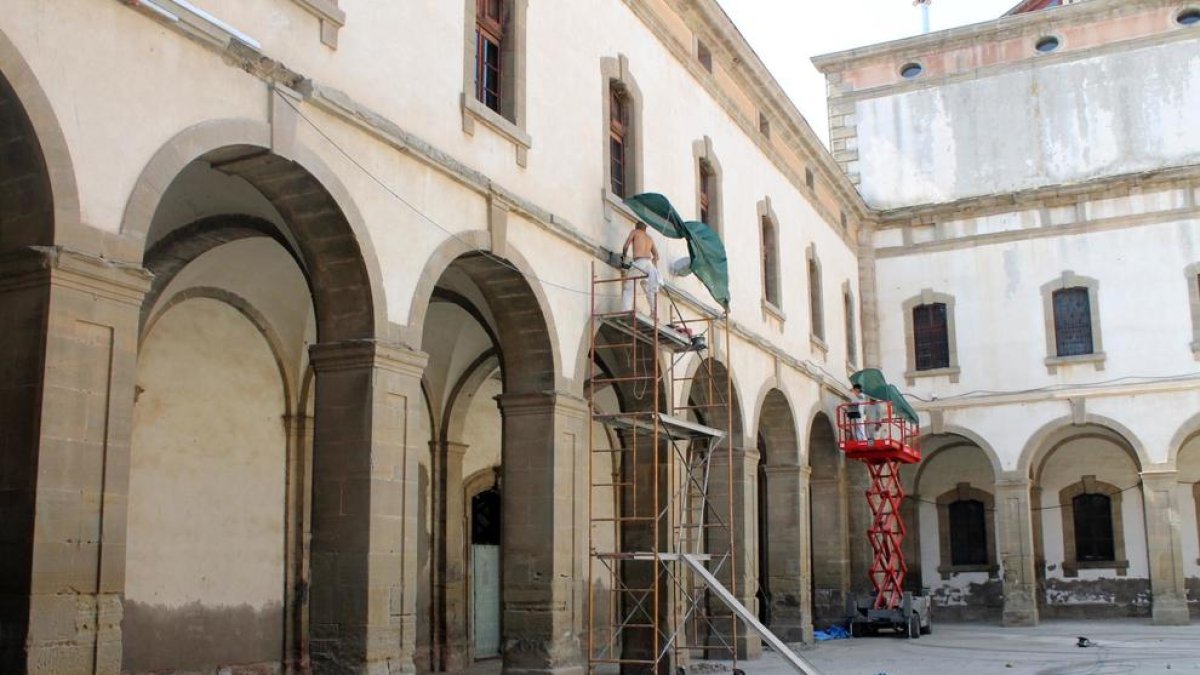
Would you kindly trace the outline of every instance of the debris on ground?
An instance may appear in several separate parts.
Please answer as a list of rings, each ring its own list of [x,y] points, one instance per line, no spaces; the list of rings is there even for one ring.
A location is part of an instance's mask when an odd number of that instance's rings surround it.
[[[844,639],[850,638],[850,633],[843,627],[839,625],[834,625],[823,631],[819,630],[814,632],[814,639],[817,641],[824,641]]]

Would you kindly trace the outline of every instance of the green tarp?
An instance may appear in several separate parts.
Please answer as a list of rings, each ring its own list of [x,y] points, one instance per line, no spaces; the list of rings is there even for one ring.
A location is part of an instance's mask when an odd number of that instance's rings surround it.
[[[877,369],[864,369],[850,376],[851,383],[859,385],[867,396],[875,399],[889,401],[893,404],[894,410],[916,424],[918,423],[918,417],[916,411],[912,408],[899,390],[893,385],[888,384],[882,373]]]
[[[707,225],[698,221],[684,221],[665,196],[655,193],[642,193],[626,199],[625,203],[645,223],[669,238],[686,240],[688,248],[692,270],[709,291],[713,298],[725,309],[729,309],[728,266],[724,245],[716,233]]]

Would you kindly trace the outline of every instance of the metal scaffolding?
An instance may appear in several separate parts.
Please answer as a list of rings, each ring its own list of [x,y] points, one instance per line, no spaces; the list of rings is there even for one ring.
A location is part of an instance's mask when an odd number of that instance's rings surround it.
[[[725,598],[711,595],[713,581],[728,578],[730,598],[736,599],[736,536],[733,517],[733,471],[731,386],[730,378],[716,376],[708,352],[716,338],[729,348],[729,320],[699,313],[687,317],[673,302],[666,309],[666,320],[660,323],[659,312],[639,313],[636,292],[631,309],[609,310],[623,283],[635,283],[646,277],[639,272],[602,279],[592,267],[590,373],[587,389],[590,408],[588,672],[667,673],[687,664],[695,654],[737,660],[738,620]],[[636,391],[646,403],[603,410],[596,394],[611,384],[615,390]],[[721,500],[710,498],[715,469],[724,466],[725,494]],[[602,366],[605,361],[629,364],[628,372],[616,373]]]

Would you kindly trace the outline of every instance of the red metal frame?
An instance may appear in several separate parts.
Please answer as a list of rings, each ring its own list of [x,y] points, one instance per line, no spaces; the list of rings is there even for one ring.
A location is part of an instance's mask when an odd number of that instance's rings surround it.
[[[901,548],[906,530],[900,513],[902,501],[905,495],[899,473],[900,465],[920,462],[921,454],[916,444],[919,434],[919,425],[896,413],[891,401],[872,401],[867,403],[846,403],[837,408],[837,422],[839,445],[848,458],[862,461],[866,466],[872,482],[865,494],[872,513],[872,521],[867,533],[873,552],[873,560],[869,573],[876,595],[874,609],[894,609],[902,603],[907,565]]]

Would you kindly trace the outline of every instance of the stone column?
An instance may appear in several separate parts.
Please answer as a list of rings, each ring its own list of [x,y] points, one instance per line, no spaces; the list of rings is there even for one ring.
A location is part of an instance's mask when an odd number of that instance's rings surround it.
[[[806,466],[766,466],[765,470],[770,493],[769,533],[760,532],[759,536],[768,538],[768,587],[772,594],[771,630],[783,640],[812,642],[813,630],[811,607],[811,586],[812,570],[810,552],[811,542],[809,506],[809,487],[810,469]]]
[[[729,490],[732,489],[732,525],[734,541],[733,576],[728,562],[716,577],[732,590],[740,602],[752,613],[756,611],[757,568],[757,472],[760,455],[756,450],[739,448],[732,449],[732,477],[729,472],[726,444],[722,443],[713,453],[709,494],[711,508],[729,524]],[[760,657],[762,652],[761,638],[739,620],[737,630],[737,646],[738,658],[753,659]],[[722,554],[729,550],[728,534],[720,528],[712,528],[707,531],[710,553]],[[714,595],[710,611],[719,615],[731,613]],[[731,633],[725,621],[713,622],[724,633]],[[719,652],[714,652],[712,656],[719,657]]]
[[[866,494],[870,486],[870,476],[865,465],[857,461],[847,461],[846,464],[849,555],[849,585],[851,597],[868,596],[874,599],[875,593],[870,576],[870,569],[874,561],[874,554],[868,534],[868,529],[872,526],[874,519]]]
[[[420,379],[427,358],[424,354],[374,340],[314,344],[309,353],[316,375],[316,394],[313,460],[311,648],[313,666],[317,673],[398,673],[414,671],[417,558],[417,454],[413,448],[420,411]]]
[[[1036,576],[1034,531],[1032,518],[1030,482],[1022,476],[1014,474],[998,477],[995,488],[995,522],[998,538],[998,553],[1003,573],[1003,586],[1004,600],[1002,623],[1009,626],[1032,626],[1038,624],[1037,580]]]
[[[813,600],[813,621],[821,625],[844,621],[846,614],[846,598],[849,593],[850,559],[849,549],[851,535],[848,525],[846,486],[844,472],[840,471],[835,475],[809,481],[810,503],[810,518],[808,524],[811,543],[812,576],[815,593]]]
[[[0,484],[0,672],[119,674],[121,667],[121,597],[124,587],[129,460],[140,306],[151,277],[145,270],[55,247],[32,247],[5,256],[0,266]]]
[[[575,577],[578,568],[574,559],[578,536],[586,538],[588,532],[575,530],[579,509],[586,508],[586,495],[575,494],[576,473],[587,470],[587,410],[585,400],[562,392],[502,394],[498,399],[503,419],[502,442],[502,618],[504,672],[537,675],[553,673],[576,674],[584,671],[577,615],[583,608],[575,605],[581,580]]]
[[[1157,625],[1190,625],[1180,523],[1182,518],[1178,496],[1178,475],[1175,469],[1152,467],[1141,473],[1152,596],[1152,622]]]
[[[434,643],[439,652],[437,670],[455,672],[466,670],[471,664],[467,610],[466,563],[466,533],[464,529],[466,518],[464,511],[463,458],[469,446],[453,441],[436,441],[431,443],[431,450],[437,458],[434,466],[441,465],[441,475],[437,477],[438,491],[436,498],[437,530],[434,534],[436,545],[434,602],[437,609]]]

